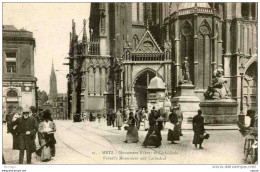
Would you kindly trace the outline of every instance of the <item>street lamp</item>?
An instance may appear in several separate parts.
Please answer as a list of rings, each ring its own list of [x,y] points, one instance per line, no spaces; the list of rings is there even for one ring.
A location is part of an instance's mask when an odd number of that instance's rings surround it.
[[[243,109],[243,81],[245,68],[241,62],[241,66],[239,67],[239,71],[241,78],[241,91],[240,100],[241,98],[240,103],[240,112],[239,119],[243,124],[245,123]]]

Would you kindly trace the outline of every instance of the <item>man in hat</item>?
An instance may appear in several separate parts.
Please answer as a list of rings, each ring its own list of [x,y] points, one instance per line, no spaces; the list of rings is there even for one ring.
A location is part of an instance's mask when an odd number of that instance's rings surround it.
[[[35,139],[35,135],[38,129],[38,124],[36,118],[32,117],[29,117],[29,110],[24,110],[21,118],[13,119],[12,125],[14,126],[17,125],[17,129],[19,149],[19,164],[23,164],[24,156],[24,152],[26,149],[27,163],[27,164],[31,164],[31,154],[36,151]]]

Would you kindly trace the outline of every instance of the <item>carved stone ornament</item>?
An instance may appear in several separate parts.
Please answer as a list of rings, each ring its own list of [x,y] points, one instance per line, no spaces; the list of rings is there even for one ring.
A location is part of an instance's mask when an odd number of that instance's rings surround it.
[[[144,52],[153,52],[154,47],[152,43],[150,41],[146,41],[145,43],[144,41],[142,48]]]
[[[189,36],[191,33],[191,28],[187,25],[185,25],[182,30],[183,35],[185,36]]]
[[[200,31],[202,35],[208,35],[209,34],[209,30],[207,26],[205,25],[204,25],[200,27]]]

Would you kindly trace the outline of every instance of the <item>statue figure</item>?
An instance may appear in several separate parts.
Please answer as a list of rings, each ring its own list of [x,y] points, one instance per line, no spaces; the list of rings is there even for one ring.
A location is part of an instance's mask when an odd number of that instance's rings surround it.
[[[185,57],[185,59],[182,64],[182,71],[180,73],[179,84],[190,83],[191,83],[190,79],[189,66],[188,57]]]
[[[204,94],[204,96],[206,100],[215,99],[226,99],[230,98],[230,93],[227,88],[226,86],[227,80],[223,77],[223,73],[224,73],[223,69],[217,69],[213,72],[213,76],[212,83],[208,88]]]

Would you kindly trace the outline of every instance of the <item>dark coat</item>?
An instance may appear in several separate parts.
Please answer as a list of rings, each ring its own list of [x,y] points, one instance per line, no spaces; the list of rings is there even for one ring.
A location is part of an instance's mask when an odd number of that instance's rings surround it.
[[[148,119],[149,121],[149,125],[152,126],[156,125],[156,121],[160,116],[158,112],[154,110],[153,109],[149,115]]]
[[[14,126],[17,125],[17,128],[16,133],[18,136],[19,150],[30,150],[31,152],[35,152],[36,148],[35,141],[35,135],[38,129],[38,125],[37,121],[35,117],[29,117],[26,119],[25,120],[22,116],[20,119],[19,117],[16,121],[12,122],[13,127]],[[26,135],[26,131],[30,131],[30,134],[28,135]]]
[[[201,144],[203,142],[203,138],[202,135],[203,135],[205,131],[204,126],[204,118],[202,116],[196,115],[197,116],[193,117],[193,129],[194,133],[193,144]]]
[[[170,141],[179,141],[180,139],[180,135],[179,130],[177,125],[178,121],[178,117],[176,113],[177,112],[174,112],[169,115],[169,120],[173,125],[174,123],[174,127],[173,131],[171,130],[168,131],[168,135],[167,140]]]
[[[199,134],[203,134],[205,130],[204,127],[204,118],[201,116],[197,115],[193,117],[193,131]]]

